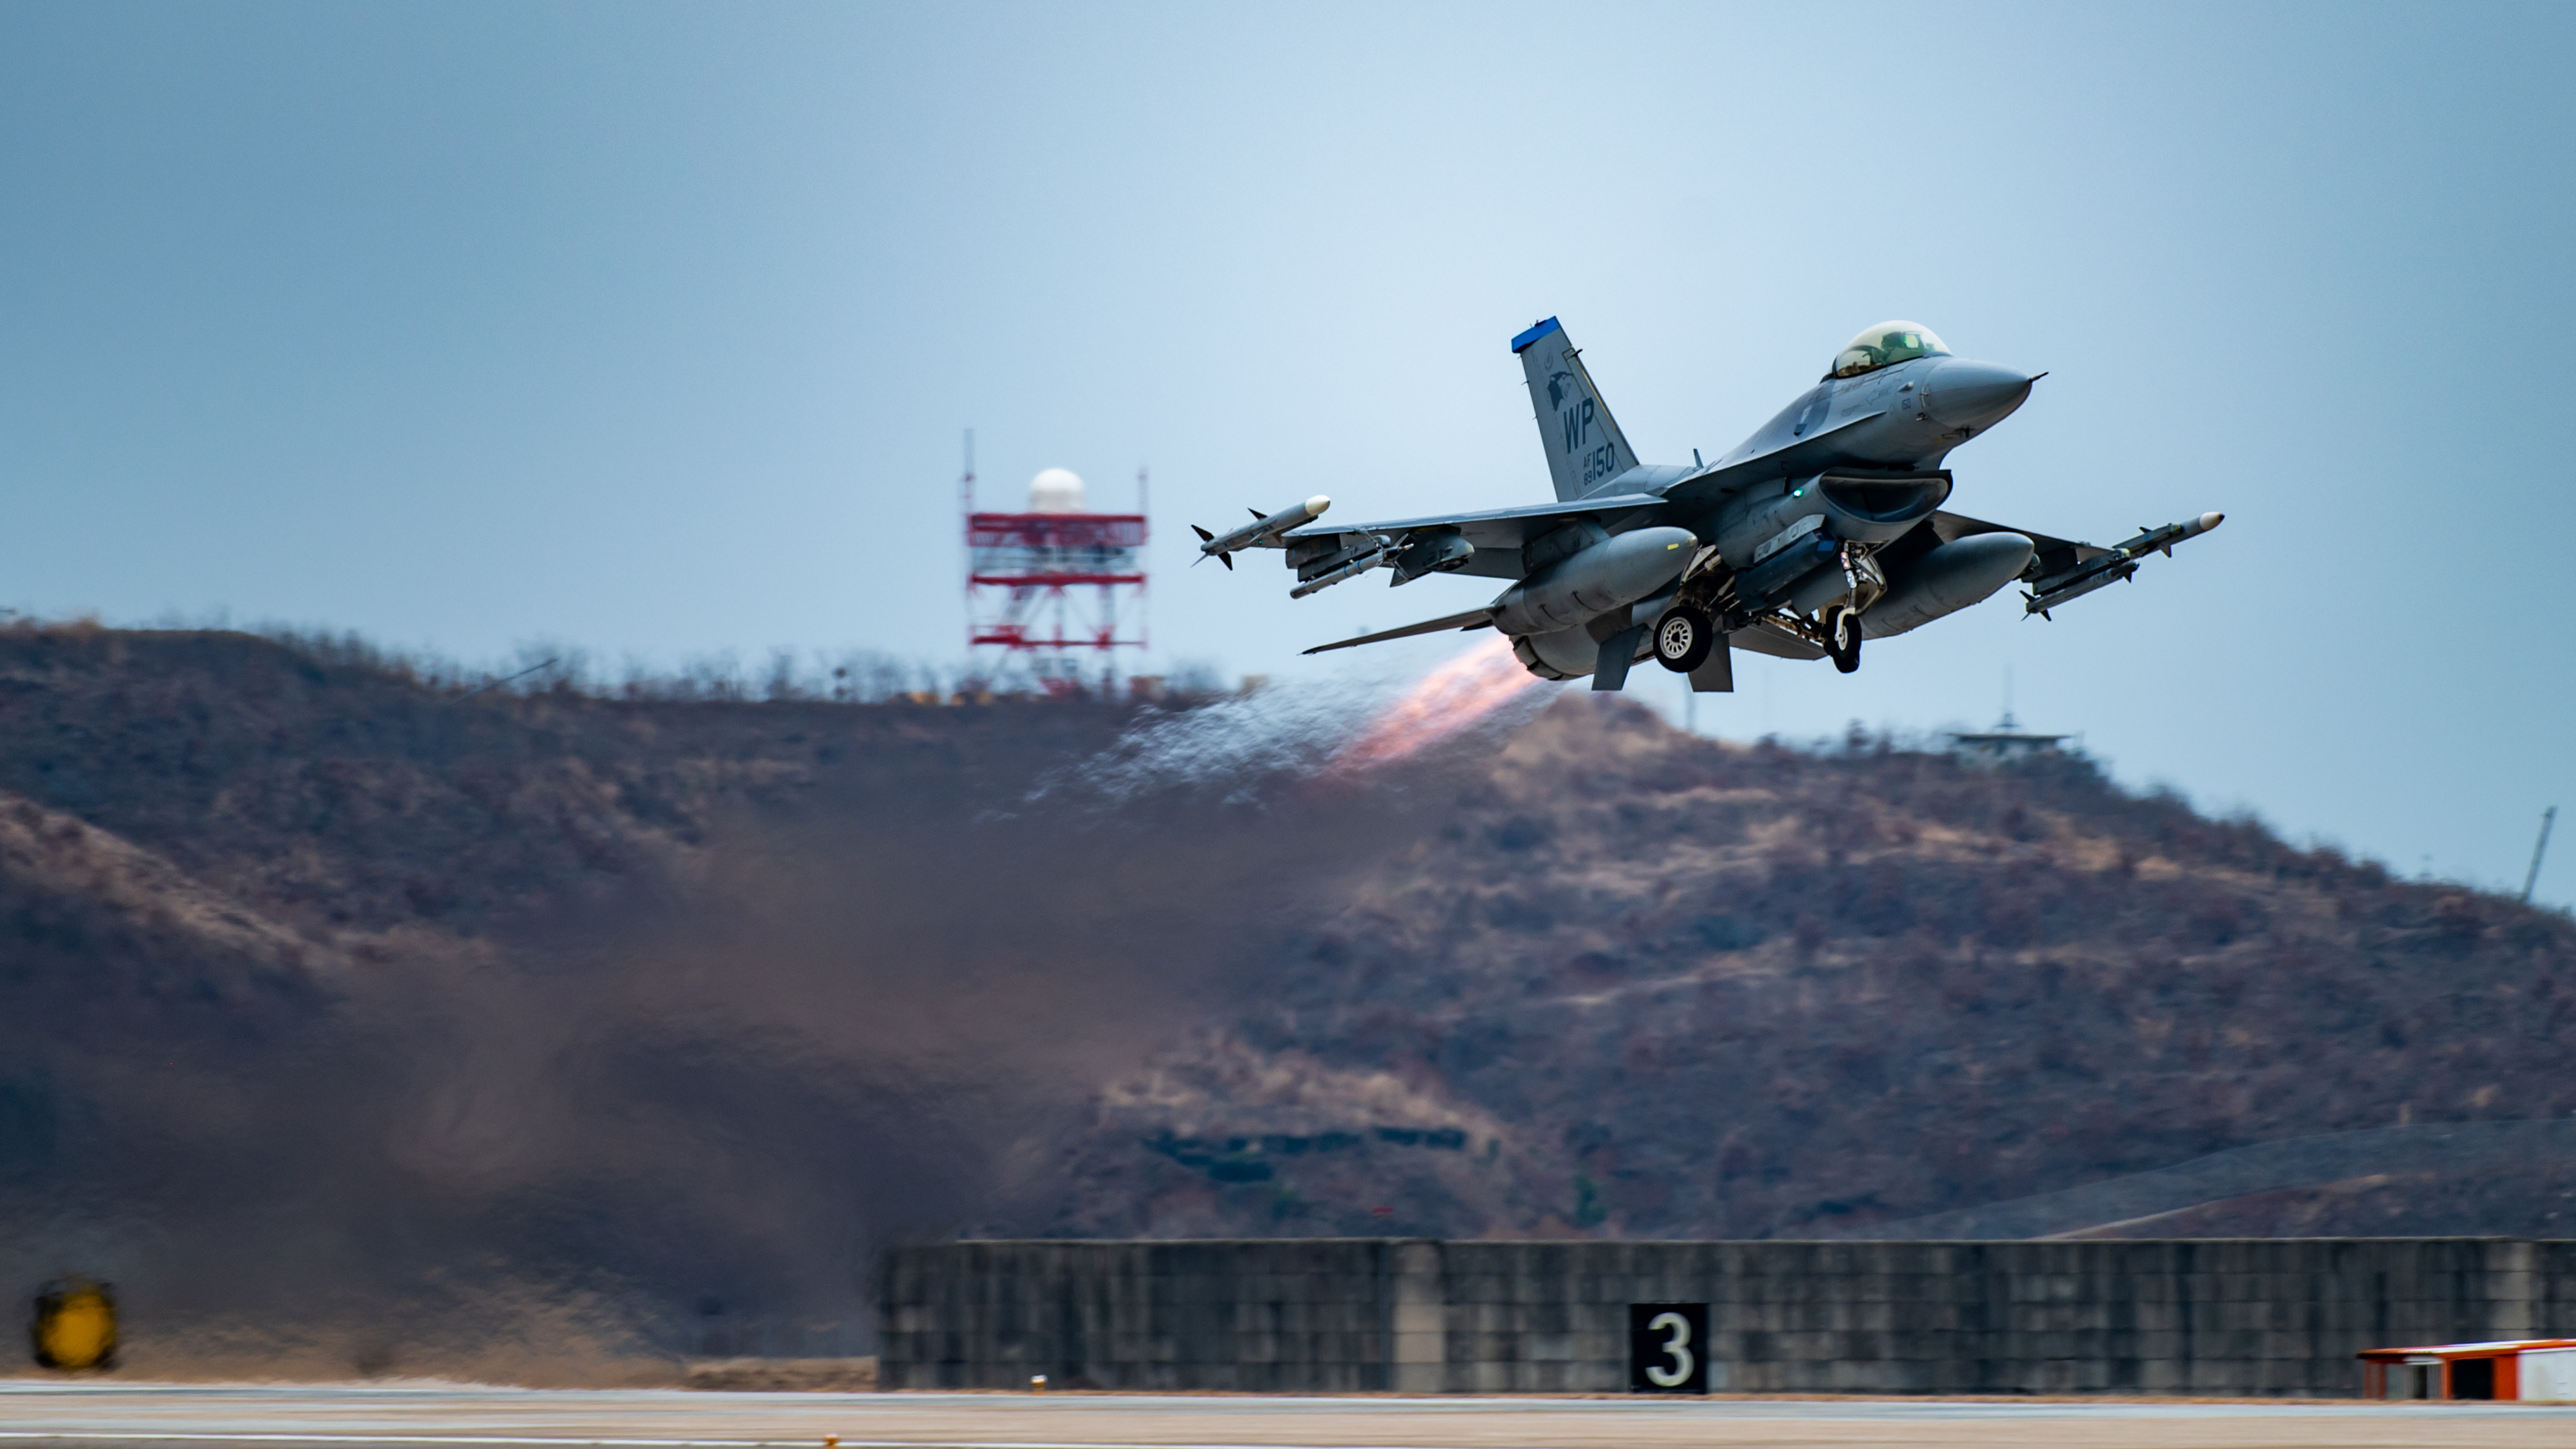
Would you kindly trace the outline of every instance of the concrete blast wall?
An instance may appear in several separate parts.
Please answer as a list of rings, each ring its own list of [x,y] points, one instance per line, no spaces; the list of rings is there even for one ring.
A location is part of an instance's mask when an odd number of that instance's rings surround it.
[[[2351,1396],[2359,1390],[2355,1351],[2370,1347],[2576,1333],[2576,1242],[2485,1239],[2194,1240],[2190,1241],[1537,1243],[1340,1240],[1153,1242],[970,1242],[892,1250],[880,1266],[880,1367],[885,1388],[1023,1388],[1036,1373],[1063,1387],[1321,1392],[1621,1392],[1631,1387],[1631,1304],[1706,1304],[1706,1387],[1714,1392],[2047,1393]]]

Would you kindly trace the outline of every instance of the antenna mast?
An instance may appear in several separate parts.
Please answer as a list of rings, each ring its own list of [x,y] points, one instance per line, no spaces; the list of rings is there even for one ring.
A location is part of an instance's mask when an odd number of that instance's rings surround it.
[[[972,536],[972,522],[975,512],[974,430],[971,426],[964,429],[962,435],[961,503],[963,516],[967,524],[968,543],[962,573],[964,599],[972,637],[972,621],[976,610],[975,559]]]
[[[2530,901],[2549,841],[2557,807],[2553,805],[2544,811],[2540,831],[2520,899],[2526,904]]]

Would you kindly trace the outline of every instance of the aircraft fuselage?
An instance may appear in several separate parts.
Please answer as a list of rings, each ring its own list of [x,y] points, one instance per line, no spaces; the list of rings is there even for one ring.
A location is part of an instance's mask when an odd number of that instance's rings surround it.
[[[1950,451],[2008,416],[2026,400],[2037,376],[1997,364],[1944,356],[1918,358],[1854,377],[1826,379],[1806,391],[1715,465],[1723,467],[1790,449],[1814,436],[1823,444],[1800,459],[1817,471],[1832,467],[1927,470],[1939,467]]]

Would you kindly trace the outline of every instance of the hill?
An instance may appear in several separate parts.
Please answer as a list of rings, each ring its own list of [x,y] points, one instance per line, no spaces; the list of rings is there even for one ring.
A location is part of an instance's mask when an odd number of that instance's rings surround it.
[[[2173,798],[2124,794],[2087,761],[2064,756],[1997,772],[1860,738],[1821,754],[1679,736],[1637,708],[1567,696],[1457,793],[1444,823],[1331,916],[1311,921],[1264,1001],[1107,1089],[1064,1168],[1077,1187],[1048,1221],[1053,1232],[1111,1235],[1389,1232],[1431,1235],[1598,1233],[1641,1237],[1882,1235],[1913,1219],[1948,1236],[1980,1231],[1960,1210],[2119,1178],[2254,1144],[2373,1128],[2569,1116],[2576,1084],[2562,1066],[2576,1046],[2576,925],[2490,894],[2393,878],[2379,865],[2285,844],[2257,822],[2208,820]],[[2576,1222],[2576,1133],[2526,1137],[2472,1161],[2391,1130],[2328,1161],[2289,1158],[2154,1208],[2163,1235],[2257,1232],[2570,1234]]]
[[[1041,811],[1007,839],[975,822],[1021,801],[1044,771],[1110,746],[1133,712],[1087,703],[958,709],[480,694],[370,662],[240,634],[22,628],[0,631],[0,1222],[0,1277],[24,1287],[72,1270],[117,1281],[136,1327],[130,1359],[150,1371],[437,1366],[456,1372],[593,1374],[740,1312],[857,1318],[874,1235],[931,1230],[978,1200],[993,1144],[1122,1067],[1200,1004],[1191,972],[1150,972],[1142,910],[1098,910],[1115,872],[1206,835],[1139,815],[1135,856],[1074,851]],[[1257,848],[1160,862],[1174,884],[1225,888],[1271,861]],[[1154,940],[1195,941],[1187,919],[1150,923]],[[1011,880],[1019,911],[994,915],[994,880]]]
[[[1367,723],[1368,700],[1274,694],[1171,713],[1098,703],[951,708],[473,692],[365,654],[233,634],[21,627],[0,632],[0,1222],[0,1275],[107,1275],[128,1294],[138,1371],[410,1371],[609,1378],[743,1322],[860,1322],[877,1243],[966,1232],[1727,1236],[2154,1231],[2567,1233],[2576,925],[2487,894],[2421,882],[2114,786],[2079,758],[1993,771],[1863,738],[1820,752],[1690,738],[1619,702],[1531,689],[1483,730],[1409,755],[1378,742],[1322,766]]]

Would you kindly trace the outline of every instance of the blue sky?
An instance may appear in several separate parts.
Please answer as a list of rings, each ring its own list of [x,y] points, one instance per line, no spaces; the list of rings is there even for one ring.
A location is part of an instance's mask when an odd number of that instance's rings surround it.
[[[2009,668],[2024,722],[2081,733],[2119,772],[2419,871],[2517,886],[2541,806],[2576,802],[2563,541],[2576,526],[2566,445],[2576,10],[2495,6],[1590,7],[11,4],[0,28],[0,601],[32,612],[304,622],[483,660],[541,638],[667,662],[718,650],[874,648],[939,660],[963,655],[955,485],[959,429],[977,427],[987,499],[1061,464],[1115,505],[1153,468],[1155,658],[1279,676],[1370,666],[1297,648],[1482,603],[1485,584],[1438,577],[1390,595],[1375,576],[1292,605],[1276,567],[1188,570],[1184,527],[1326,491],[1355,520],[1545,497],[1546,473],[1507,338],[1539,316],[1561,315],[1640,452],[1667,461],[1731,446],[1818,374],[1847,335],[1890,316],[1930,324],[1960,353],[2051,371],[2015,419],[1954,455],[1957,510],[2098,541],[2216,507],[2227,527],[2043,624],[2002,601],[1872,649],[1861,673],[1756,661],[1698,723],[1726,736],[1989,722]],[[2576,840],[2539,894],[2576,900]],[[1642,696],[1673,709],[1675,682],[1641,670]],[[1411,667],[1454,646],[1390,646]]]

